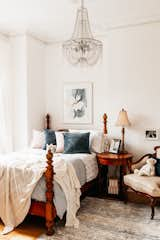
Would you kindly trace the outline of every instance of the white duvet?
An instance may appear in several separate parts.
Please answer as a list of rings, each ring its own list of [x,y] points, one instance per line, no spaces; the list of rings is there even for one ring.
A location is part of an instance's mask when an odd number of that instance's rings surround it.
[[[22,151],[24,152],[14,153],[0,157],[0,216],[5,226],[3,234],[10,232],[15,227],[21,223],[27,214],[29,210],[31,202],[31,196],[34,189],[37,183],[42,176],[44,172],[46,167],[45,154],[41,152],[40,154],[36,154],[30,151]],[[59,156],[54,158],[54,167],[56,174],[55,179],[59,184],[64,191],[67,202],[67,212],[66,225],[71,226],[78,227],[78,221],[76,217],[76,213],[80,205],[80,184],[73,167],[71,164],[66,162]]]

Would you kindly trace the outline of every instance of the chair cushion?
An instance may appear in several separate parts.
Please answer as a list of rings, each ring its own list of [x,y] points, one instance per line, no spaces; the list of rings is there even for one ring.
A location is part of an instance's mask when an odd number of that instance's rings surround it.
[[[136,174],[129,174],[124,176],[124,181],[125,185],[126,185],[132,188],[133,190],[148,194],[153,197],[160,197],[160,177],[156,176],[151,177],[145,176],[140,176]]]

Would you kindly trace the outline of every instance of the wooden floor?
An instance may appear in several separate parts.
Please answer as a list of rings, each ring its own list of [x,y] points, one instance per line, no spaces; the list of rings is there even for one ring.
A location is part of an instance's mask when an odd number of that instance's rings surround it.
[[[12,232],[6,235],[0,235],[0,240],[2,239],[7,240],[33,240],[38,238],[36,237],[38,237],[45,232],[45,224],[43,219],[32,216],[28,216],[23,223],[19,226]],[[4,227],[1,221],[0,222],[0,232]]]

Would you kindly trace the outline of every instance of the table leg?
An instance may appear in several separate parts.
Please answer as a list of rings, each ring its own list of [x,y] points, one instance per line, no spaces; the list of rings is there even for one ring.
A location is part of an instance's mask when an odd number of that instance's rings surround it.
[[[102,175],[101,170],[102,166],[99,164],[98,166],[99,170],[98,177],[98,192],[101,196],[102,192]]]
[[[98,182],[98,193],[101,195],[107,195],[108,191],[107,181],[108,167],[106,166],[100,165],[99,163],[98,167],[99,167]]]
[[[121,200],[124,200],[125,191],[124,180],[124,176],[127,172],[127,167],[123,165],[121,166],[120,167],[120,185],[119,196]]]

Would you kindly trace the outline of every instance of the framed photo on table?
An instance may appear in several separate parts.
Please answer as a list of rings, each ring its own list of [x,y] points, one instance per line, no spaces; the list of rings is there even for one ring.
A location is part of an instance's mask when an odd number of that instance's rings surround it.
[[[64,88],[64,123],[71,124],[91,124],[92,122],[92,83],[86,82],[72,83],[68,82],[70,83],[65,83]]]
[[[112,139],[111,142],[109,150],[110,153],[114,153],[117,154],[118,153],[120,149],[121,141],[120,139]]]

